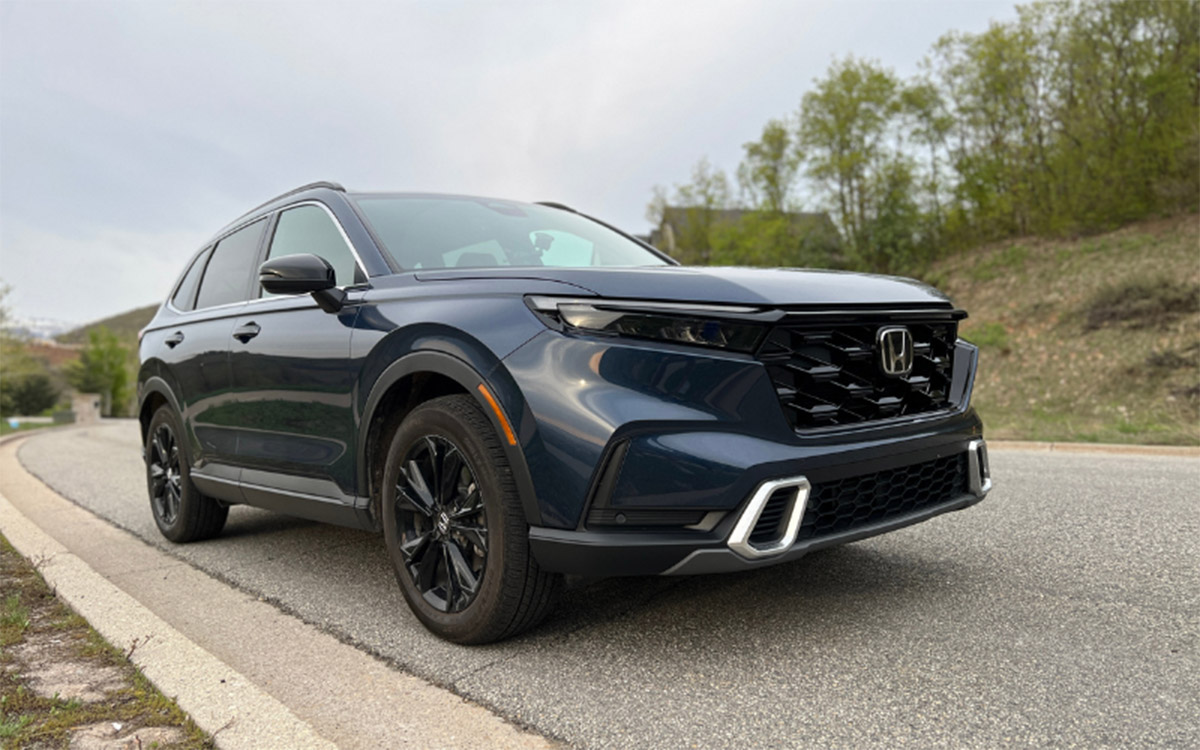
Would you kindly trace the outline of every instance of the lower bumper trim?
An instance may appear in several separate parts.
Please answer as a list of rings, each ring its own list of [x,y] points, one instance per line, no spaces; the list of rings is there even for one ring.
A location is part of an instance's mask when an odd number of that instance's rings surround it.
[[[940,514],[961,509],[979,502],[983,498],[966,492],[946,502],[905,515],[887,518],[876,523],[794,543],[786,552],[765,558],[748,559],[733,551],[722,541],[699,543],[694,539],[679,535],[636,533],[622,534],[564,530],[535,527],[531,529],[529,539],[534,556],[546,571],[594,577],[707,574],[751,570],[797,559],[809,552],[870,537],[924,521]]]
[[[845,544],[892,531],[927,520],[940,514],[961,509],[979,502],[983,497],[972,494],[965,494],[940,505],[928,507],[908,515],[889,518],[874,524],[858,527],[842,532],[799,542],[783,553],[767,559],[749,560],[727,548],[701,549],[693,551],[675,565],[664,571],[661,575],[694,575],[745,571],[798,559],[806,554],[823,548]]]

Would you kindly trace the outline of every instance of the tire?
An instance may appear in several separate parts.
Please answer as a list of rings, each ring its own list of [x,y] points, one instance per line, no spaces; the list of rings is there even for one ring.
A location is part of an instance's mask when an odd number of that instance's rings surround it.
[[[542,571],[529,551],[528,528],[512,472],[493,427],[476,402],[467,394],[436,398],[412,410],[391,437],[385,468],[381,507],[385,541],[399,585],[413,613],[432,633],[459,644],[482,644],[504,639],[538,624],[552,608],[562,583],[559,576]]]
[[[168,406],[162,406],[153,415],[147,433],[145,449],[147,484],[152,514],[161,534],[172,542],[183,543],[211,538],[220,533],[227,519],[228,507],[200,493],[190,479],[190,462],[181,439],[183,432],[178,418]]]

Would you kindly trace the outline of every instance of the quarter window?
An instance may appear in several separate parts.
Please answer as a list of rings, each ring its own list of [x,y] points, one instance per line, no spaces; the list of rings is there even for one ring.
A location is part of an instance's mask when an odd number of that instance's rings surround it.
[[[246,300],[253,266],[257,260],[260,241],[267,222],[260,220],[222,239],[215,247],[204,274],[196,302],[196,309],[218,306]]]
[[[346,242],[338,226],[324,209],[315,205],[305,205],[282,211],[275,229],[267,259],[299,254],[312,254],[324,258],[334,268],[337,286],[347,286],[365,282],[366,278],[358,267],[355,257]],[[261,296],[269,296],[264,290]]]
[[[208,259],[211,253],[211,248],[208,248],[195,259],[185,274],[172,298],[172,303],[177,310],[184,311],[191,311],[194,307],[196,290]]]

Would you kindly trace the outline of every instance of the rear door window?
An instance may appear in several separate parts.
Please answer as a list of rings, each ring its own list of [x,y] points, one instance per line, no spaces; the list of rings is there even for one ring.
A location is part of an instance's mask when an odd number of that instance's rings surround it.
[[[359,268],[353,252],[347,243],[338,225],[322,207],[310,204],[288,209],[280,213],[271,243],[268,259],[298,254],[312,254],[323,258],[330,263],[336,273],[336,285],[342,287],[366,282],[366,277]],[[270,296],[264,290],[261,296]]]
[[[243,301],[248,298],[251,274],[257,262],[260,243],[266,224],[265,220],[260,220],[227,236],[216,245],[203,276],[195,307],[199,309]]]

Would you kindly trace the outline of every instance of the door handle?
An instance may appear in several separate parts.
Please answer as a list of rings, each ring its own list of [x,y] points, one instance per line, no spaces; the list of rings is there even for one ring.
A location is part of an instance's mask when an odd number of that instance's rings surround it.
[[[247,343],[260,332],[261,327],[252,321],[236,328],[233,332],[233,337],[243,343]]]
[[[182,343],[185,337],[182,331],[177,331],[165,339],[165,343],[169,348],[173,348],[179,344]]]

